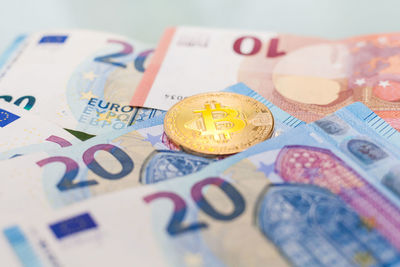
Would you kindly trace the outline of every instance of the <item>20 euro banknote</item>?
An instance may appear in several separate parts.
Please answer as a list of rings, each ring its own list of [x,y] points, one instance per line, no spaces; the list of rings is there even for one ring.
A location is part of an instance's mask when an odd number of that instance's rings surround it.
[[[49,122],[38,116],[14,105],[1,101],[0,104],[0,158],[4,157],[9,150],[15,150],[19,147],[47,143],[48,148],[56,148],[62,146],[80,143],[80,140],[54,123]],[[18,154],[18,150],[8,155],[11,156]]]
[[[0,98],[35,112],[44,118],[56,123],[65,128],[81,131],[96,135],[112,130],[125,128],[137,121],[141,121],[158,115],[164,112],[151,109],[144,109],[131,107],[128,102],[145,69],[147,59],[153,52],[151,46],[115,34],[83,30],[60,30],[56,31],[43,31],[20,37],[15,42],[0,60]]]
[[[0,205],[3,211],[7,210],[7,214],[0,221],[8,221],[17,216],[34,212],[40,207],[43,211],[47,211],[111,192],[145,184],[151,184],[190,174],[198,171],[216,160],[200,157],[182,152],[176,145],[169,141],[163,130],[164,115],[162,115],[136,124],[121,131],[113,131],[107,134],[99,135],[77,145],[54,150],[49,150],[1,162],[2,174],[0,181]],[[302,124],[302,122],[276,107],[243,84],[237,84],[224,90],[244,94],[255,98],[269,107],[275,118],[275,137],[288,130]],[[23,170],[19,167],[23,165]]]
[[[386,186],[385,179],[398,180],[400,176],[391,170],[400,164],[397,145],[389,142],[376,134],[357,116],[371,111],[360,103],[356,103],[311,125],[303,125],[227,159],[212,164],[195,174],[140,188],[134,188],[87,201],[43,218],[3,228],[3,242],[16,257],[12,259],[25,263],[77,265],[81,264],[107,266],[111,264],[150,266],[284,266],[290,263],[297,266],[394,266],[400,264],[400,200],[390,186]],[[371,170],[380,169],[379,173]]]

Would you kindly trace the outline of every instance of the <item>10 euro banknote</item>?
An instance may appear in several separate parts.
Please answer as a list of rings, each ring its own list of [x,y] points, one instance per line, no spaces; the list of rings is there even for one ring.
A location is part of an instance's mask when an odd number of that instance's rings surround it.
[[[244,83],[277,106],[305,122],[315,121],[355,101],[361,101],[395,128],[400,130],[400,90],[398,34],[382,34],[357,37],[335,41],[269,32],[188,27],[177,27],[166,30],[130,103],[134,105],[168,110],[172,105],[184,97],[199,93],[217,90],[238,82]]]

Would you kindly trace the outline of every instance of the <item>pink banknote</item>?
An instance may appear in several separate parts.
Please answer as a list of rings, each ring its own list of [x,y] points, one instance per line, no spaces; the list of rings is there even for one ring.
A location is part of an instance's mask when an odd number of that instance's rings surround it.
[[[317,38],[288,35],[269,32],[259,32],[183,27],[179,27],[166,30],[141,82],[134,92],[131,105],[151,107],[166,110],[178,101],[193,94],[218,90],[241,81],[279,107],[296,117],[307,122],[315,121],[355,101],[361,101],[392,125],[395,129],[400,129],[400,33],[363,36],[334,41]]]

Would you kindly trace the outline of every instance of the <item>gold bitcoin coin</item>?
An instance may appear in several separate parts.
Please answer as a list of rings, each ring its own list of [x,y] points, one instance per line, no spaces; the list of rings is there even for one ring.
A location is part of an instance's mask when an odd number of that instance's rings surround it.
[[[166,135],[175,143],[181,146],[184,150],[205,155],[224,155],[236,153],[244,150],[253,145],[268,139],[272,134],[274,126],[274,119],[272,114],[268,108],[260,102],[250,97],[234,93],[222,92],[199,94],[186,98],[173,106],[167,113],[164,120],[164,127]]]

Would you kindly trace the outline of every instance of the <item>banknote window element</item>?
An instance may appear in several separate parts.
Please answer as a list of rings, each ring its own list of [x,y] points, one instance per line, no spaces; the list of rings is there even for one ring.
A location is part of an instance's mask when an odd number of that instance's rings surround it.
[[[400,166],[395,166],[387,173],[383,176],[382,183],[398,196],[400,196]]]
[[[322,129],[322,130],[328,134],[333,135],[342,135],[346,133],[348,129],[348,127],[344,124],[340,124],[340,123],[330,119],[322,119],[317,121],[314,123]]]
[[[374,163],[387,157],[389,155],[385,152],[379,147],[370,141],[357,139],[354,139],[349,141],[347,145],[349,152],[353,155],[364,164],[369,165]]]

